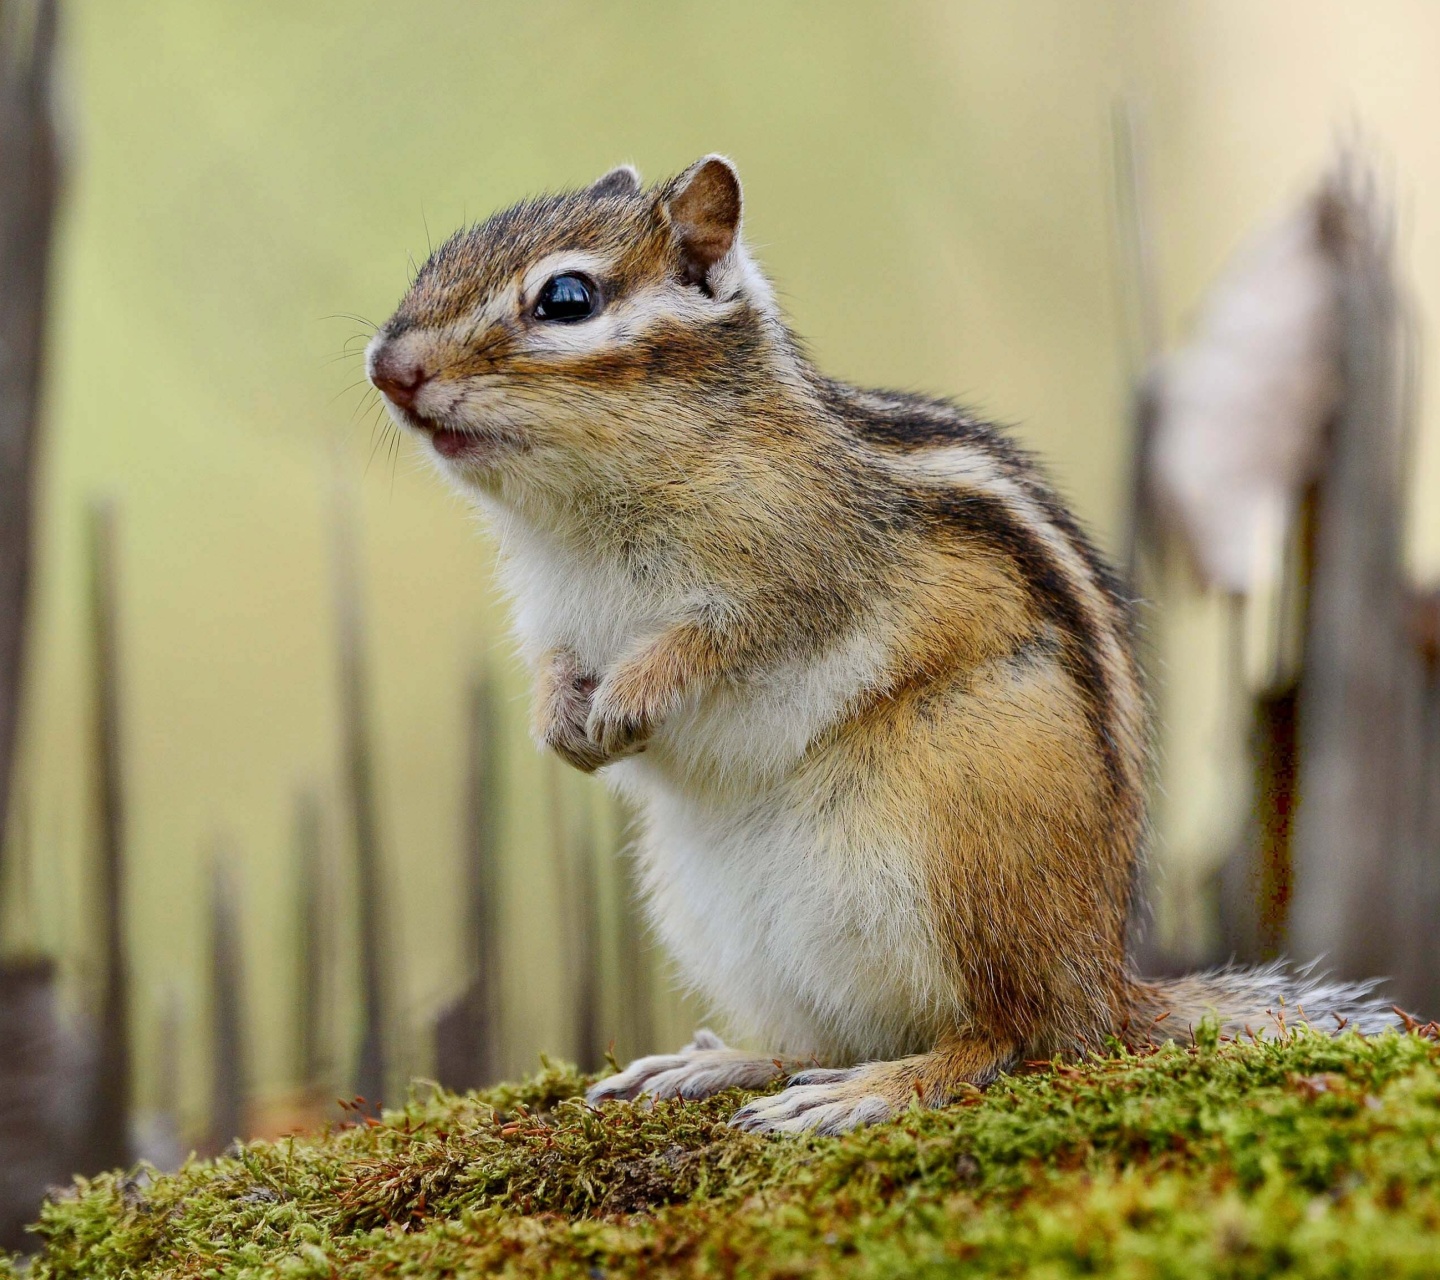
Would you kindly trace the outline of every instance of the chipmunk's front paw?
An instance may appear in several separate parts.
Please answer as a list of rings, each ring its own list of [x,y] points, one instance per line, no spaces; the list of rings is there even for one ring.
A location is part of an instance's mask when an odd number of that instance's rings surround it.
[[[607,762],[607,757],[590,739],[587,732],[587,721],[598,679],[582,671],[572,654],[562,651],[553,656],[542,677],[541,700],[537,717],[536,733],[541,745],[553,751],[574,767],[588,774]]]
[[[593,746],[608,760],[642,751],[651,735],[672,708],[674,691],[658,683],[648,665],[642,662],[620,666],[604,679],[593,694],[586,724],[586,735]]]
[[[730,1125],[750,1132],[839,1134],[861,1126],[891,1120],[909,1101],[896,1095],[891,1080],[866,1065],[846,1069],[805,1071],[791,1077],[789,1086],[777,1095],[755,1099],[732,1115]]]
[[[593,1104],[608,1100],[629,1100],[639,1098],[682,1098],[697,1101],[732,1087],[761,1088],[782,1076],[786,1068],[778,1061],[727,1048],[713,1032],[700,1028],[691,1043],[675,1054],[644,1057],[632,1062],[624,1071],[599,1081],[587,1091],[587,1101]]]

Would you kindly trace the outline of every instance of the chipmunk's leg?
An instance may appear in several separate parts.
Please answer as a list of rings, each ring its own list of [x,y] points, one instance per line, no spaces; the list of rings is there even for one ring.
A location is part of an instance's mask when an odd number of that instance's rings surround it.
[[[588,773],[607,762],[607,756],[587,737],[586,724],[598,678],[583,671],[575,654],[567,649],[552,650],[538,671],[533,728],[535,738],[542,746],[554,751],[573,767]]]
[[[848,1069],[803,1071],[791,1078],[790,1085],[779,1094],[754,1100],[735,1113],[730,1124],[752,1132],[815,1132],[829,1135],[892,1119],[917,1099],[925,1107],[941,1107],[971,1089],[984,1086],[1015,1060],[1013,1047],[982,1036],[960,1036],[929,1053],[893,1061],[865,1063]]]
[[[649,642],[638,654],[619,663],[594,690],[586,727],[588,738],[608,759],[640,750],[655,729],[691,695],[709,687],[724,669],[726,658],[722,644],[708,627],[693,621],[676,625]]]
[[[702,1028],[696,1031],[693,1041],[676,1054],[644,1057],[634,1061],[622,1072],[599,1081],[587,1091],[587,1101],[593,1104],[605,1100],[634,1099],[639,1097],[701,1099],[732,1087],[761,1088],[784,1076],[800,1064],[730,1049],[711,1031]]]

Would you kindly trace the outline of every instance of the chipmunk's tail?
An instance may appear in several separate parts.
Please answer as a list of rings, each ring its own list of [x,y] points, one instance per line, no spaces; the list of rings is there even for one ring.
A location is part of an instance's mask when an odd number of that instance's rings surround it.
[[[1189,1041],[1204,1022],[1215,1023],[1223,1036],[1259,1035],[1274,1036],[1300,1023],[1335,1034],[1347,1029],[1369,1034],[1414,1023],[1376,992],[1380,981],[1343,982],[1331,979],[1313,963],[1299,968],[1280,962],[1254,967],[1231,966],[1173,979],[1134,982],[1127,1034],[1140,1042]]]

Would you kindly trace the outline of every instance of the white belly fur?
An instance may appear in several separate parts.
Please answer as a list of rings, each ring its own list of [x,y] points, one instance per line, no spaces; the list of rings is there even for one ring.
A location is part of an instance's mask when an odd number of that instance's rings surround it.
[[[858,627],[816,657],[787,664],[741,683],[726,683],[663,725],[645,753],[610,765],[600,776],[638,805],[643,829],[637,848],[650,917],[686,980],[727,1019],[729,1027],[764,1049],[846,1063],[928,1049],[933,1029],[959,1017],[926,911],[919,857],[900,832],[866,817],[886,807],[848,787],[832,797],[826,748],[806,749],[883,678],[887,654],[873,627]],[[532,661],[557,644],[569,645],[592,667],[603,671],[640,638],[655,634],[676,611],[616,574],[589,565],[581,578],[572,559],[527,536],[505,538],[504,571],[517,601],[516,630]]]
[[[688,982],[725,1014],[733,1027],[767,1051],[814,1055],[822,1062],[845,1063],[921,1051],[939,1023],[955,1020],[954,994],[941,974],[915,855],[878,832],[847,824],[844,809],[827,817],[815,783],[825,770],[822,760],[750,797],[696,797],[667,778],[657,764],[641,756],[606,769],[641,805],[645,826],[638,848],[651,918]]]
[[[650,917],[687,982],[724,1014],[729,1026],[765,1050],[846,1063],[928,1050],[935,1028],[958,1020],[954,988],[942,971],[918,854],[901,829],[885,829],[877,815],[894,809],[853,788],[853,766],[834,759],[840,748],[810,745],[881,678],[884,654],[858,632],[807,663],[789,664],[749,683],[723,687],[664,727],[644,754],[610,765],[600,775],[638,804],[643,829],[637,847]]]

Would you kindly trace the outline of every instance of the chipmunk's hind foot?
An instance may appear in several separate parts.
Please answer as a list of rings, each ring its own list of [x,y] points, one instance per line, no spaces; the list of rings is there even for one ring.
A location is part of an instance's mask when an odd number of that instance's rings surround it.
[[[862,1126],[891,1120],[917,1100],[925,1107],[944,1106],[963,1093],[985,1085],[1012,1061],[1014,1055],[1008,1048],[976,1040],[966,1040],[923,1055],[887,1062],[875,1062],[838,1070],[806,1070],[792,1077],[787,1088],[778,1094],[754,1100],[736,1112],[729,1123],[750,1132],[840,1134]]]
[[[675,1054],[650,1056],[637,1059],[621,1072],[599,1081],[587,1091],[587,1101],[593,1104],[603,1101],[665,1098],[704,1099],[729,1088],[762,1088],[780,1078],[795,1065],[729,1048],[710,1030],[699,1029],[690,1043]]]
[[[835,1135],[868,1124],[887,1121],[909,1102],[874,1069],[892,1064],[871,1064],[842,1070],[809,1071],[793,1076],[788,1087],[777,1095],[756,1099],[731,1116],[730,1125],[752,1132],[810,1132]]]

